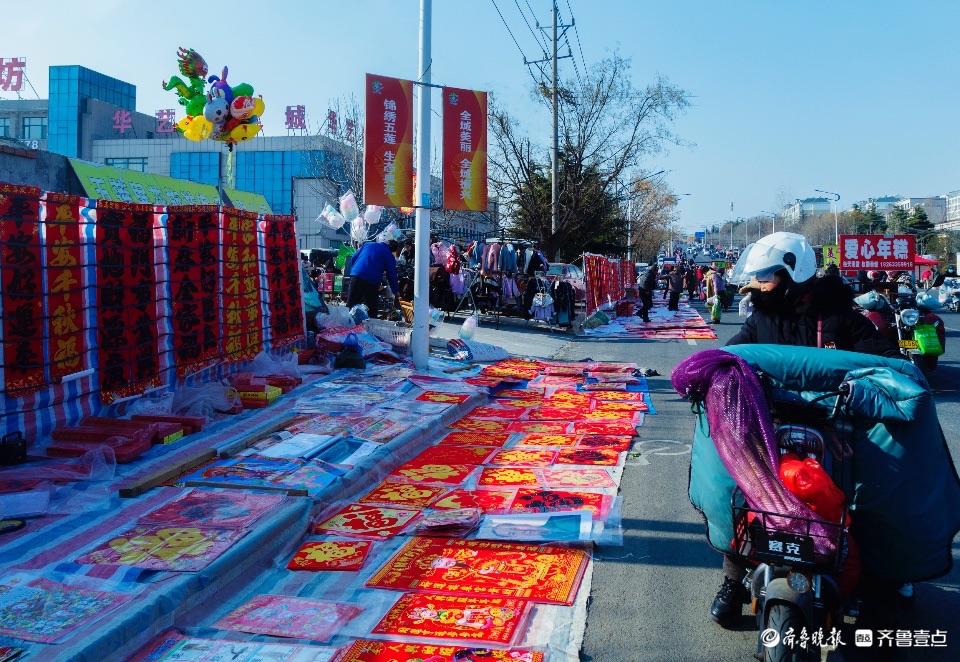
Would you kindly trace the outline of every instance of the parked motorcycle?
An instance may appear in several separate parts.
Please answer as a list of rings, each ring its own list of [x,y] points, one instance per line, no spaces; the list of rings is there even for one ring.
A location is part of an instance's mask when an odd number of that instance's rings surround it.
[[[915,295],[912,289],[901,285],[893,302],[878,292],[872,292],[856,297],[855,302],[864,309],[864,313],[890,341],[898,345],[903,357],[929,373],[937,368],[939,356],[945,351],[945,326],[942,319],[932,311],[943,307],[937,297],[928,290]]]

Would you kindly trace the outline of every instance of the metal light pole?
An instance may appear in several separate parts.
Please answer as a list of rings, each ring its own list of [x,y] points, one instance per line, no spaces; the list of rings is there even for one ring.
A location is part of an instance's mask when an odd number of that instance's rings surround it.
[[[835,244],[839,245],[838,220],[838,213],[837,209],[839,200],[840,200],[840,195],[836,193],[822,190],[815,189],[815,192],[822,193],[835,196],[835,200],[833,202],[833,210],[835,221]]]
[[[768,211],[761,211],[761,213],[767,214],[771,216],[772,226],[771,233],[775,233],[776,231],[775,226],[776,214],[773,213]]]
[[[420,81],[423,85],[420,91],[418,102],[417,170],[420,174],[416,181],[415,202],[415,254],[421,256],[415,263],[414,296],[414,317],[411,341],[413,363],[417,370],[427,370],[429,361],[429,260],[424,257],[429,256],[430,236],[430,165],[431,73],[432,0],[420,0],[419,65]]]

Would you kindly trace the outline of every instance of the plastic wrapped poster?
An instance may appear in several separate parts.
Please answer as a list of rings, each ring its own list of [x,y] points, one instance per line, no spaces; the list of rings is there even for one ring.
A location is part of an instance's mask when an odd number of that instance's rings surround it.
[[[119,593],[102,592],[58,583],[42,578],[20,581],[8,577],[0,587],[0,635],[33,642],[54,643],[76,630],[89,624],[129,600],[132,596]]]
[[[372,540],[384,540],[394,537],[413,519],[419,514],[419,509],[403,509],[363,504],[350,504],[333,515],[313,526],[313,533],[319,534],[336,535]]]
[[[357,571],[361,569],[373,543],[369,541],[321,541],[304,543],[287,565],[289,570],[306,571]]]
[[[601,465],[614,466],[620,464],[620,454],[617,450],[601,449],[595,449],[576,448],[572,449],[563,449],[557,453],[556,464],[589,465]]]
[[[580,434],[599,434],[622,435],[636,435],[636,430],[633,424],[624,422],[603,422],[581,421],[575,421],[573,424],[574,432]]]
[[[389,475],[391,480],[399,482],[416,483],[445,486],[458,486],[465,482],[470,475],[475,471],[476,467],[471,465],[453,464],[442,464],[409,462],[398,467]]]
[[[475,536],[479,539],[531,542],[572,542],[590,540],[592,531],[592,514],[586,510],[572,512],[557,512],[490,515],[485,516]]]
[[[339,662],[446,662],[451,659],[460,662],[469,662],[473,660],[487,662],[545,662],[545,654],[539,651],[491,649],[450,645],[420,644],[406,642],[363,640],[356,640],[340,655]]]
[[[561,434],[570,432],[571,423],[558,421],[514,421],[508,425],[505,431],[511,432],[530,433],[557,434]]]
[[[588,469],[545,468],[539,470],[544,485],[549,488],[583,487],[588,488],[606,488],[617,487],[616,483],[611,477],[609,472],[602,468]]]
[[[511,407],[483,406],[475,408],[468,413],[470,417],[482,419],[505,420],[515,420],[524,417],[527,413],[525,408]]]
[[[457,509],[426,510],[403,532],[408,535],[417,535],[437,537],[465,537],[480,524],[482,513],[481,508],[463,508]]]
[[[621,452],[629,449],[633,441],[632,436],[622,435],[582,435],[577,443],[578,448],[610,449]]]
[[[553,450],[533,449],[504,449],[496,452],[490,459],[487,464],[491,466],[524,467],[524,466],[535,467],[549,466],[553,464],[558,452]]]
[[[140,517],[141,523],[150,522],[160,523],[170,526],[197,527],[210,527],[224,529],[246,529],[260,517],[283,501],[285,497],[281,495],[251,494],[246,492],[230,491],[189,490],[172,501]]]
[[[528,602],[512,598],[488,597],[475,597],[465,598],[417,592],[404,594],[373,628],[371,635],[385,635],[433,641],[459,641],[473,645],[477,643],[486,643],[498,645],[509,645],[524,626],[532,607]]]
[[[496,490],[492,489],[482,490],[472,490],[456,489],[438,499],[431,504],[431,509],[450,509],[479,508],[483,513],[505,511],[514,497],[514,490]]]
[[[439,441],[437,445],[442,446],[448,445],[457,446],[500,447],[504,447],[509,440],[511,435],[508,433],[481,433],[465,431],[456,431],[448,434]]]
[[[345,624],[362,612],[362,607],[346,603],[333,602],[280,595],[258,595],[213,624],[214,628],[275,636],[326,642]]]
[[[429,590],[443,594],[472,596],[509,597],[553,604],[572,604],[589,559],[588,553],[582,548],[440,538],[418,537],[411,538],[367,583],[368,587],[408,591],[429,586]]]
[[[516,443],[515,448],[530,448],[545,447],[550,448],[571,447],[576,446],[581,437],[577,435],[567,434],[544,434],[534,433],[525,435]]]
[[[482,470],[477,483],[479,487],[542,487],[539,475],[535,469],[522,467],[487,467]]]
[[[412,461],[427,464],[457,464],[478,465],[483,464],[495,451],[489,447],[463,446],[452,446],[446,445],[429,447],[416,456]]]
[[[594,519],[605,520],[610,511],[613,498],[609,495],[594,492],[549,490],[543,489],[520,488],[510,506],[511,511],[521,513],[538,513],[564,511],[575,511],[584,510],[589,511]]]
[[[459,404],[470,398],[470,394],[462,393],[449,393],[437,391],[426,391],[415,397],[416,400],[436,403],[451,404]]]
[[[171,632],[160,637],[138,653],[130,662],[222,662],[226,660],[232,662],[330,662],[340,649],[336,647],[325,647],[263,642],[241,641],[187,637],[178,633]]]
[[[75,563],[130,566],[152,570],[183,571],[195,571],[203,569],[245,535],[248,531],[159,525],[151,522],[131,527],[76,559]]]
[[[448,493],[448,488],[443,487],[391,481],[384,481],[357,501],[361,503],[408,507],[425,507],[442,495]]]

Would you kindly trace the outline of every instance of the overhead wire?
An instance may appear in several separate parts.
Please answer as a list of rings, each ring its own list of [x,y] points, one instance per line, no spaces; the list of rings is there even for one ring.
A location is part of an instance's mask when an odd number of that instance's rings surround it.
[[[575,37],[578,44],[578,49],[580,53],[581,60],[583,64],[584,70],[585,75],[588,69],[588,68],[582,49],[582,43],[580,39],[578,30],[575,21],[573,17],[572,7],[570,5],[570,1],[566,0],[569,12],[570,10],[571,20],[573,25]]]
[[[545,37],[541,34],[537,33],[530,24],[523,9],[520,7],[519,0],[514,0],[518,10],[520,12],[523,19],[529,30],[543,50],[544,55],[545,57],[548,50],[548,44],[545,40]],[[531,13],[536,23],[536,15],[530,7],[529,2],[526,2],[528,8],[530,8]]]
[[[527,58],[522,48],[519,44],[510,27],[498,6],[496,0],[490,0],[496,10],[514,43],[520,52],[525,64],[527,64]],[[535,85],[540,85],[543,81],[538,81],[528,66],[527,70]]]

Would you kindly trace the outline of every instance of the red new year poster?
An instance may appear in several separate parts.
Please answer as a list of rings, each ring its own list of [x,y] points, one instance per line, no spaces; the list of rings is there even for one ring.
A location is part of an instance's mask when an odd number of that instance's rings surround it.
[[[364,203],[396,207],[413,205],[413,102],[412,81],[371,74],[366,74],[366,107],[364,145]]]
[[[465,211],[486,211],[488,202],[487,187],[487,93],[480,91],[443,87],[443,209]]]

